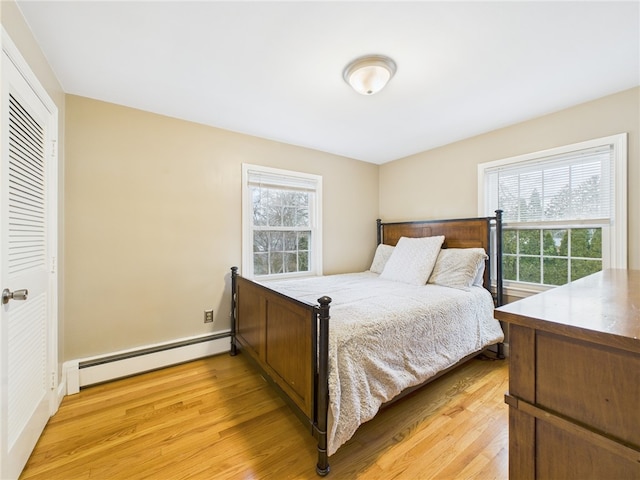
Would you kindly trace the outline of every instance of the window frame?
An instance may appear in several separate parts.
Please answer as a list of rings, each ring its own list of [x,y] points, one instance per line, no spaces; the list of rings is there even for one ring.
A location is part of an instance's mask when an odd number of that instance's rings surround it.
[[[244,278],[264,280],[302,277],[322,275],[323,270],[322,265],[322,176],[313,174],[243,163],[242,168],[242,264],[241,271]],[[310,223],[309,228],[311,232],[309,255],[310,270],[303,272],[292,272],[264,275],[255,275],[254,271],[253,244],[254,237],[253,218],[253,202],[249,180],[252,173],[268,175],[272,180],[281,177],[282,181],[281,187],[285,189],[294,185],[297,179],[304,186],[313,185],[313,193],[309,208]]]
[[[487,186],[487,171],[499,167],[533,161],[587,149],[608,146],[612,147],[612,187],[614,191],[612,197],[610,224],[602,227],[602,269],[615,268],[626,269],[628,260],[627,235],[627,133],[613,135],[530,153],[478,164],[477,170],[478,192],[478,214],[482,216],[491,215],[491,203]],[[507,292],[512,293],[520,292],[524,296],[553,288],[553,286],[532,283],[503,280]],[[588,225],[581,225],[570,221],[557,222],[531,222],[527,228],[553,229],[562,228],[588,228]],[[509,228],[509,222],[503,222],[503,228]]]

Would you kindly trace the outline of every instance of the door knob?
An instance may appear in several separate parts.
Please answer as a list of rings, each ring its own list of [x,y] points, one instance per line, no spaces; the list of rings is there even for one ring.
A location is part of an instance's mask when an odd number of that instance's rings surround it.
[[[5,288],[2,292],[2,305],[7,304],[11,299],[18,300],[26,300],[28,295],[28,289],[22,289],[12,292],[8,289]]]

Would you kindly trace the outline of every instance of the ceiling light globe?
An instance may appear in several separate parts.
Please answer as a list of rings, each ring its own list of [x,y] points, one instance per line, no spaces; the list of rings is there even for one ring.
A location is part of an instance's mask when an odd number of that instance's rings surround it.
[[[357,92],[363,95],[372,95],[383,89],[396,72],[396,64],[390,58],[377,55],[375,56],[368,56],[359,58],[350,63],[345,69],[343,73],[343,77],[348,84]]]

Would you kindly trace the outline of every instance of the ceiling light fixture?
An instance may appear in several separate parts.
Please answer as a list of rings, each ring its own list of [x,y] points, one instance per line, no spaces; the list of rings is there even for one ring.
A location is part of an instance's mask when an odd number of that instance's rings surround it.
[[[356,59],[347,65],[343,72],[343,79],[357,92],[364,95],[372,95],[382,90],[394,75],[397,68],[395,62],[389,57],[378,55],[371,55],[362,57]]]

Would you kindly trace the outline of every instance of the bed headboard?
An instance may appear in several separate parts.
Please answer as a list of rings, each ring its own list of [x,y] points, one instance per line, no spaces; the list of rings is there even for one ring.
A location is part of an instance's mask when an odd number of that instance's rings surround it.
[[[382,243],[395,246],[401,236],[413,238],[442,235],[446,236],[442,248],[484,248],[489,257],[486,263],[484,282],[484,287],[491,291],[491,268],[495,269],[494,277],[496,281],[495,303],[498,307],[503,303],[502,268],[502,211],[497,209],[495,217],[486,217],[459,219],[433,220],[383,223],[379,218],[378,223],[378,244]],[[496,236],[495,246],[491,241],[491,230],[495,228]]]

